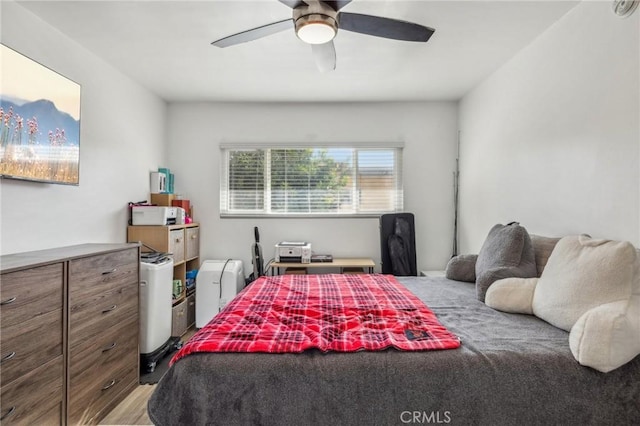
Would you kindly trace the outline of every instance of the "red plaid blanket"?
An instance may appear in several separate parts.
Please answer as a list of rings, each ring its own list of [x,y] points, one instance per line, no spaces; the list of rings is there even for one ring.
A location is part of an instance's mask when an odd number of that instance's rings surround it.
[[[407,351],[421,350],[452,349],[460,346],[459,339],[440,324],[433,312],[419,299],[390,275],[325,274],[321,275],[289,275],[262,277],[246,288],[204,327],[197,332],[171,360],[171,364],[190,353],[199,352],[242,352],[299,353],[307,349],[316,348],[322,351],[348,352],[362,350],[376,351],[391,347]]]

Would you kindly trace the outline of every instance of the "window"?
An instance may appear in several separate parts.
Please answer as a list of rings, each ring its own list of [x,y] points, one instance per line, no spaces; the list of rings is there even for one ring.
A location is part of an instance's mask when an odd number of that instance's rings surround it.
[[[383,213],[403,211],[402,173],[402,146],[383,147],[367,145],[349,146],[339,145],[317,146],[278,146],[270,147],[235,144],[221,146],[222,170],[220,194],[221,216],[374,216]]]

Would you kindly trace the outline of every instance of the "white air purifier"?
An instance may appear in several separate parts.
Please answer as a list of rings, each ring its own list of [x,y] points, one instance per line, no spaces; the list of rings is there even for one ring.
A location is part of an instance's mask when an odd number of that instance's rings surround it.
[[[242,261],[238,260],[206,260],[201,264],[196,277],[196,328],[202,328],[232,299],[244,288],[245,284]]]
[[[142,368],[152,372],[156,363],[168,350],[172,344],[171,338],[172,324],[173,259],[168,258],[164,261],[159,263],[140,262],[140,319],[139,323],[140,329],[139,349],[141,354]]]

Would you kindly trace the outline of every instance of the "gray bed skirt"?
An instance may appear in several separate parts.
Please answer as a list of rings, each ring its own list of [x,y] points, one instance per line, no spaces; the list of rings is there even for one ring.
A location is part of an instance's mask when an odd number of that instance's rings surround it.
[[[312,350],[299,354],[229,353],[191,354],[173,365],[158,384],[148,404],[149,417],[157,425],[393,425],[420,424],[489,425],[640,425],[640,357],[609,373],[602,373],[579,365],[569,350],[568,333],[532,316],[503,313],[492,309],[476,299],[474,285],[438,277],[404,277],[398,279],[429,306],[437,315],[442,324],[461,338],[462,345],[459,349],[438,351],[404,352],[392,349],[379,352],[327,353]]]

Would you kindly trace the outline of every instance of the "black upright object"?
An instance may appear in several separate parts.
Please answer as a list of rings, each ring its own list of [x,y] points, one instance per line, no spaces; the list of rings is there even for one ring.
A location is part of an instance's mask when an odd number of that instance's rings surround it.
[[[264,275],[264,264],[262,254],[262,249],[260,243],[260,239],[258,227],[254,227],[254,232],[255,242],[252,246],[252,254],[253,272],[246,281],[247,285],[251,282]]]
[[[380,221],[380,228],[382,273],[387,274],[392,274],[398,276],[417,276],[417,272],[415,242],[415,226],[414,215],[410,213],[381,214]]]

